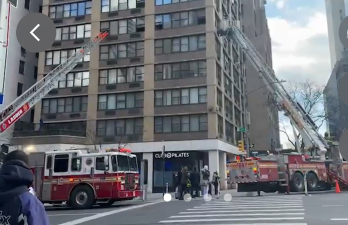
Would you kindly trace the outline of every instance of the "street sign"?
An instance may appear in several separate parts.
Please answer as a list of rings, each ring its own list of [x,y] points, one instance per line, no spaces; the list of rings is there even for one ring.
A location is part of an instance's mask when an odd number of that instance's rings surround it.
[[[243,127],[241,127],[236,129],[238,130],[236,131],[241,132],[245,132],[245,128]]]
[[[8,1],[13,7],[17,8],[17,6],[18,0],[8,0]]]
[[[4,104],[3,103],[4,94],[3,96],[3,94],[0,94],[0,105]]]

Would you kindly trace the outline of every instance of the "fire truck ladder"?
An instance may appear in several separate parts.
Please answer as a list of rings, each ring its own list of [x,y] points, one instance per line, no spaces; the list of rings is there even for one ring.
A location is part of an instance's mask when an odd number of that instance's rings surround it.
[[[331,169],[327,169],[327,173],[330,178],[334,181],[337,180],[337,182],[340,184],[341,188],[342,186],[346,188],[344,189],[348,189],[348,182],[343,179],[339,176],[333,171]]]
[[[266,84],[272,88],[274,94],[278,104],[277,107],[285,112],[285,114],[290,120],[300,134],[303,139],[304,143],[307,148],[315,148],[318,152],[322,160],[325,160],[325,154],[329,147],[326,141],[318,132],[316,128],[310,122],[307,118],[308,115],[304,114],[287,92],[284,87],[275,75],[274,71],[268,65],[264,60],[257,50],[242,31],[239,27],[239,21],[235,21],[233,22],[227,22],[228,27],[224,29],[217,32],[219,36],[225,36],[235,42],[238,43],[253,63],[255,67],[259,72],[261,77],[265,80]]]
[[[65,77],[67,73],[71,71],[82,59],[84,57],[89,54],[91,50],[101,42],[109,33],[105,31],[100,33],[86,44],[79,49],[70,57],[66,61],[59,65],[49,73],[42,79],[36,83],[16,99],[7,107],[0,114],[0,115],[4,115],[0,124],[0,135],[2,134],[30,109],[53,89],[58,81]]]

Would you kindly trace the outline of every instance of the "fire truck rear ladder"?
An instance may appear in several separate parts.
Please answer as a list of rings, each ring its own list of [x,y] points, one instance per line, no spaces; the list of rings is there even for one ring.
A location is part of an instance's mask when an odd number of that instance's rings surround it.
[[[298,106],[296,102],[292,99],[281,83],[275,75],[274,71],[268,65],[264,60],[257,50],[241,30],[235,21],[230,23],[228,20],[227,24],[229,24],[228,28],[218,31],[218,35],[226,37],[235,41],[238,43],[253,63],[255,67],[259,72],[262,79],[264,79],[266,84],[272,88],[274,94],[278,104],[277,107],[285,112],[285,114],[290,120],[300,134],[304,141],[305,147],[310,148],[314,148],[320,156],[321,160],[325,160],[325,154],[329,147],[325,139],[318,133],[317,129],[313,125],[308,119],[308,115],[303,112]]]
[[[327,169],[327,173],[330,178],[335,181],[336,179],[337,181],[340,185],[346,187],[344,188],[348,189],[348,182],[343,179],[339,176],[333,171],[331,169]]]
[[[49,73],[42,79],[36,83],[16,99],[7,107],[2,111],[0,115],[3,115],[5,111],[6,113],[1,122],[0,126],[0,130],[1,134],[14,124],[15,122],[26,113],[19,114],[13,123],[5,123],[10,119],[24,106],[29,107],[25,112],[26,112],[30,109],[53,89],[54,89],[58,81],[65,77],[67,73],[71,71],[82,59],[84,57],[89,54],[91,50],[101,42],[109,33],[105,31],[100,33],[86,44],[80,48],[70,57],[66,61],[59,65]]]

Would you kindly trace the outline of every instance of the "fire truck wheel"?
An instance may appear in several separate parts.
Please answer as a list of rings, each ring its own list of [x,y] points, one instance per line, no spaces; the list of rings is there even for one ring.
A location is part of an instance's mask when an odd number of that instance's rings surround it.
[[[319,181],[315,173],[311,172],[309,174],[308,172],[307,178],[308,190],[310,191],[314,191],[318,190],[319,186]]]
[[[297,172],[293,175],[292,184],[293,188],[295,192],[303,192],[304,190],[304,178],[302,174],[298,172]]]
[[[90,208],[93,206],[95,198],[92,188],[86,185],[82,185],[77,187],[76,187],[74,191],[72,193],[70,197],[70,203],[72,207],[72,208],[79,209],[85,209]]]

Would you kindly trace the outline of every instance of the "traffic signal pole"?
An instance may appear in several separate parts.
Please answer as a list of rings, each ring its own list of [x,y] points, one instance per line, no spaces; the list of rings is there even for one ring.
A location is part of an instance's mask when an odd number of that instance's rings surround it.
[[[243,141],[244,139],[246,150],[246,157],[250,157],[250,153],[249,138],[249,128],[247,116],[247,101],[248,91],[247,93],[246,88],[245,86],[244,91],[243,105],[244,111],[244,122],[243,120],[245,130],[243,133],[241,130],[241,137]]]

